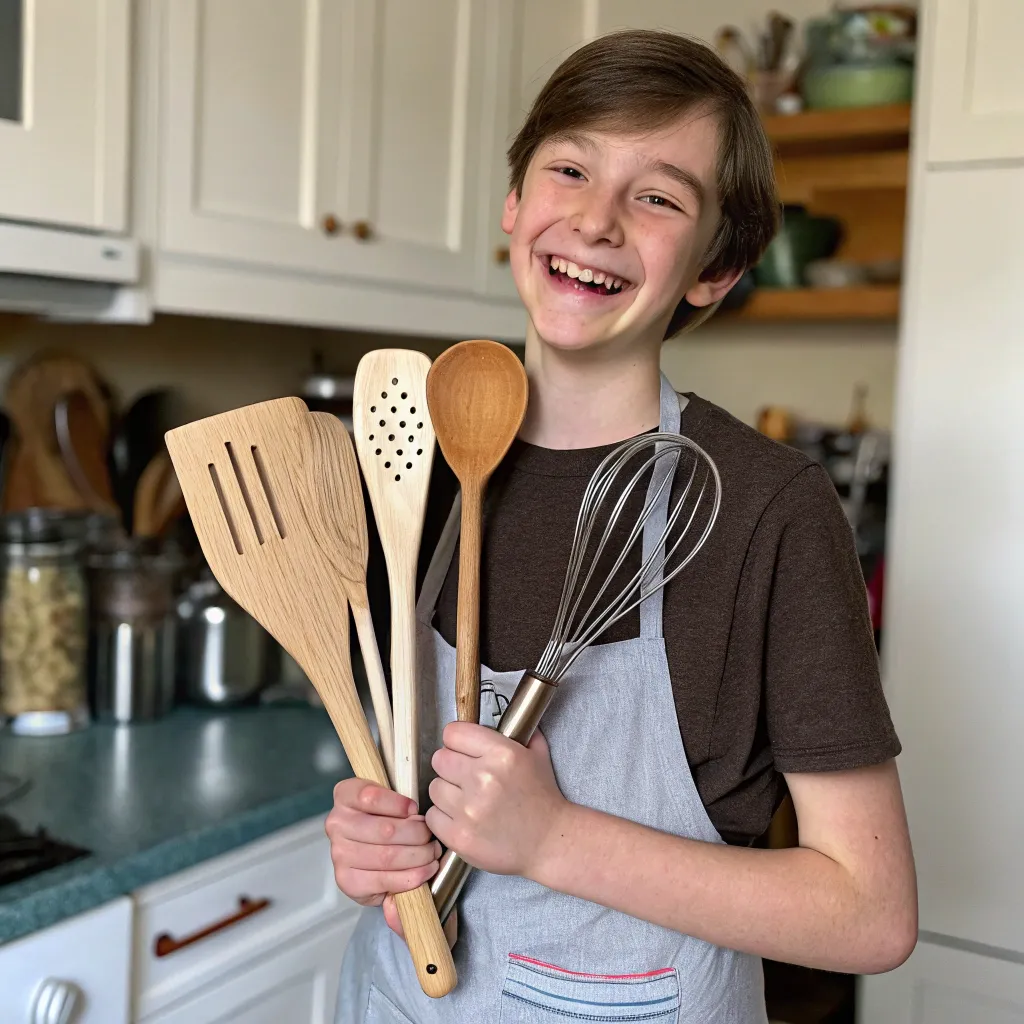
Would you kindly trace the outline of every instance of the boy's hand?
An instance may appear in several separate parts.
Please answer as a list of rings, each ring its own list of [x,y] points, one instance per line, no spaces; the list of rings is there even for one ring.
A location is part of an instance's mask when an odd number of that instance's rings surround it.
[[[433,805],[426,814],[427,825],[446,847],[452,848],[473,866],[494,873],[532,877],[544,854],[545,840],[558,830],[563,811],[571,806],[558,789],[547,743],[538,730],[527,748],[488,728],[472,723],[449,723],[443,736],[445,746],[433,754],[432,765],[438,777],[431,783],[429,792]]]
[[[338,783],[334,790],[334,807],[327,817],[325,830],[329,840],[336,882],[340,890],[356,902],[366,906],[383,905],[386,922],[398,934],[404,937],[394,900],[386,894],[416,889],[436,872],[441,851],[412,800],[364,780],[353,778]]]

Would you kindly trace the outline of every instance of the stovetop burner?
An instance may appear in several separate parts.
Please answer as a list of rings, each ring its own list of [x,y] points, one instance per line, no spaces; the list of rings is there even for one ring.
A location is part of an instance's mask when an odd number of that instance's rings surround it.
[[[89,851],[51,838],[45,830],[39,827],[34,834],[26,833],[14,819],[0,813],[0,885],[15,882],[87,855]]]

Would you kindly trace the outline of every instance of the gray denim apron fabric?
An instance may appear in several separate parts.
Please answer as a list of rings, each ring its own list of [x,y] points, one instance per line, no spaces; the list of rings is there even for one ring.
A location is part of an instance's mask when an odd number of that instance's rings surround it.
[[[571,1021],[649,1021],[666,1024],[766,1024],[761,959],[732,951],[544,887],[527,879],[476,871],[467,883],[459,905],[459,938],[454,951],[459,981],[451,995],[434,1001],[421,992],[405,945],[386,926],[379,908],[365,911],[352,939],[342,969],[336,1024],[567,1024]],[[542,722],[559,786],[567,799],[675,835],[713,843],[723,842],[705,812],[688,766],[678,725],[662,631],[662,592],[641,605],[639,638],[586,649],[559,685],[559,691]],[[440,745],[443,726],[454,718],[455,651],[431,626],[436,602],[453,556],[460,522],[457,501],[427,573],[417,608],[421,706],[421,779],[430,782],[430,755]],[[497,673],[481,666],[481,724],[495,726],[525,669]],[[661,431],[679,432],[680,399],[663,376],[661,388]],[[648,520],[643,545],[649,552],[664,526],[670,488],[664,488],[660,510]]]

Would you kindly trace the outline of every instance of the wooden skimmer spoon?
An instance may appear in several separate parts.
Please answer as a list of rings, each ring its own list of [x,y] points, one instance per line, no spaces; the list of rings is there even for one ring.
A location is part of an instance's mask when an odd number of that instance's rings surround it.
[[[415,595],[417,566],[435,443],[434,431],[426,409],[425,384],[430,362],[426,354],[404,349],[373,350],[361,358],[355,376],[353,402],[354,441],[370,499],[388,570],[391,611],[391,673],[395,740],[394,789],[419,803],[418,726]]]
[[[336,566],[342,558],[337,551],[338,535],[332,523],[340,516],[325,489],[319,492],[309,483],[317,468],[308,409],[299,398],[283,398],[221,414],[174,429],[165,439],[206,559],[223,588],[274,636],[306,672],[326,707],[356,775],[385,787],[389,781],[359,701],[349,657],[348,612],[343,578]],[[456,970],[427,885],[394,896],[421,987],[431,997],[445,996],[456,985]]]
[[[354,619],[378,728],[381,750],[389,777],[394,779],[394,736],[391,706],[370,610],[366,580],[368,553],[368,535],[360,472],[351,439],[341,419],[327,412],[310,413],[314,451],[312,483],[321,507],[335,508],[338,515],[327,521],[315,516],[309,522],[315,534],[326,525],[336,536],[336,544],[330,536],[323,538],[323,547],[333,554]]]
[[[527,375],[518,357],[506,346],[487,340],[469,340],[452,346],[435,359],[427,379],[427,401],[439,444],[447,462],[461,483],[461,518],[457,626],[456,699],[458,720],[475,722],[479,720],[480,657],[479,650],[480,565],[482,538],[482,506],[487,481],[507,452],[521,425],[526,411],[528,395]]]

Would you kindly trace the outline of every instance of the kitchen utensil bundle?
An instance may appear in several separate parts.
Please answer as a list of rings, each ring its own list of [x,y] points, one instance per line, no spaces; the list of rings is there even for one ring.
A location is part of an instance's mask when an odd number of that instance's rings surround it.
[[[518,357],[507,347],[491,340],[465,341],[446,350],[434,362],[427,377],[426,398],[439,445],[450,467],[459,479],[461,495],[461,519],[457,622],[456,708],[459,721],[478,722],[480,698],[479,617],[483,498],[487,481],[502,460],[519,430],[526,412],[528,385],[525,371]]]
[[[528,743],[563,677],[577,659],[608,628],[681,573],[703,547],[717,519],[721,500],[721,482],[717,468],[707,452],[681,434],[649,433],[622,443],[603,460],[586,487],[577,521],[563,588],[550,639],[534,670],[524,675],[499,723],[499,732],[519,743]],[[447,919],[472,868],[450,849],[430,885],[440,918]],[[673,468],[682,488],[671,505],[658,542],[651,551],[642,551],[644,526],[658,511],[660,499],[673,480]],[[649,477],[653,481],[636,521],[627,528],[625,517],[631,496]],[[628,563],[638,558],[639,568],[631,572]]]
[[[271,401],[201,420],[168,432],[166,440],[204,555],[226,591],[274,636],[305,670],[325,705],[356,775],[386,787],[390,783],[361,706],[349,658],[348,602],[346,580],[338,566],[359,565],[361,553],[351,551],[351,530],[339,525],[351,522],[351,493],[346,497],[326,481],[345,459],[332,452],[326,425],[313,420],[300,398]],[[400,598],[414,589],[416,554],[433,437],[425,412],[425,359],[395,354],[374,354],[363,376],[364,415],[360,432],[376,444],[362,470],[373,482],[374,508],[392,551],[388,562],[402,569]],[[454,964],[427,885],[419,889],[394,896],[419,981],[428,996],[443,996],[456,985]],[[416,757],[407,722],[399,721],[413,691],[414,649],[392,657],[396,718],[396,775],[409,784],[410,771],[403,771],[401,757]],[[408,673],[408,692],[400,692],[398,668]],[[396,644],[401,645],[404,636],[396,630]],[[364,413],[376,416],[372,428]]]
[[[427,411],[426,381],[431,362],[425,354],[399,349],[380,349],[366,354],[357,366],[353,406],[355,443],[387,564],[391,602],[391,676],[394,717],[395,766],[392,781],[397,792],[419,803],[418,757],[418,707],[416,681],[416,629],[415,606],[416,573],[435,442],[434,430]]]

